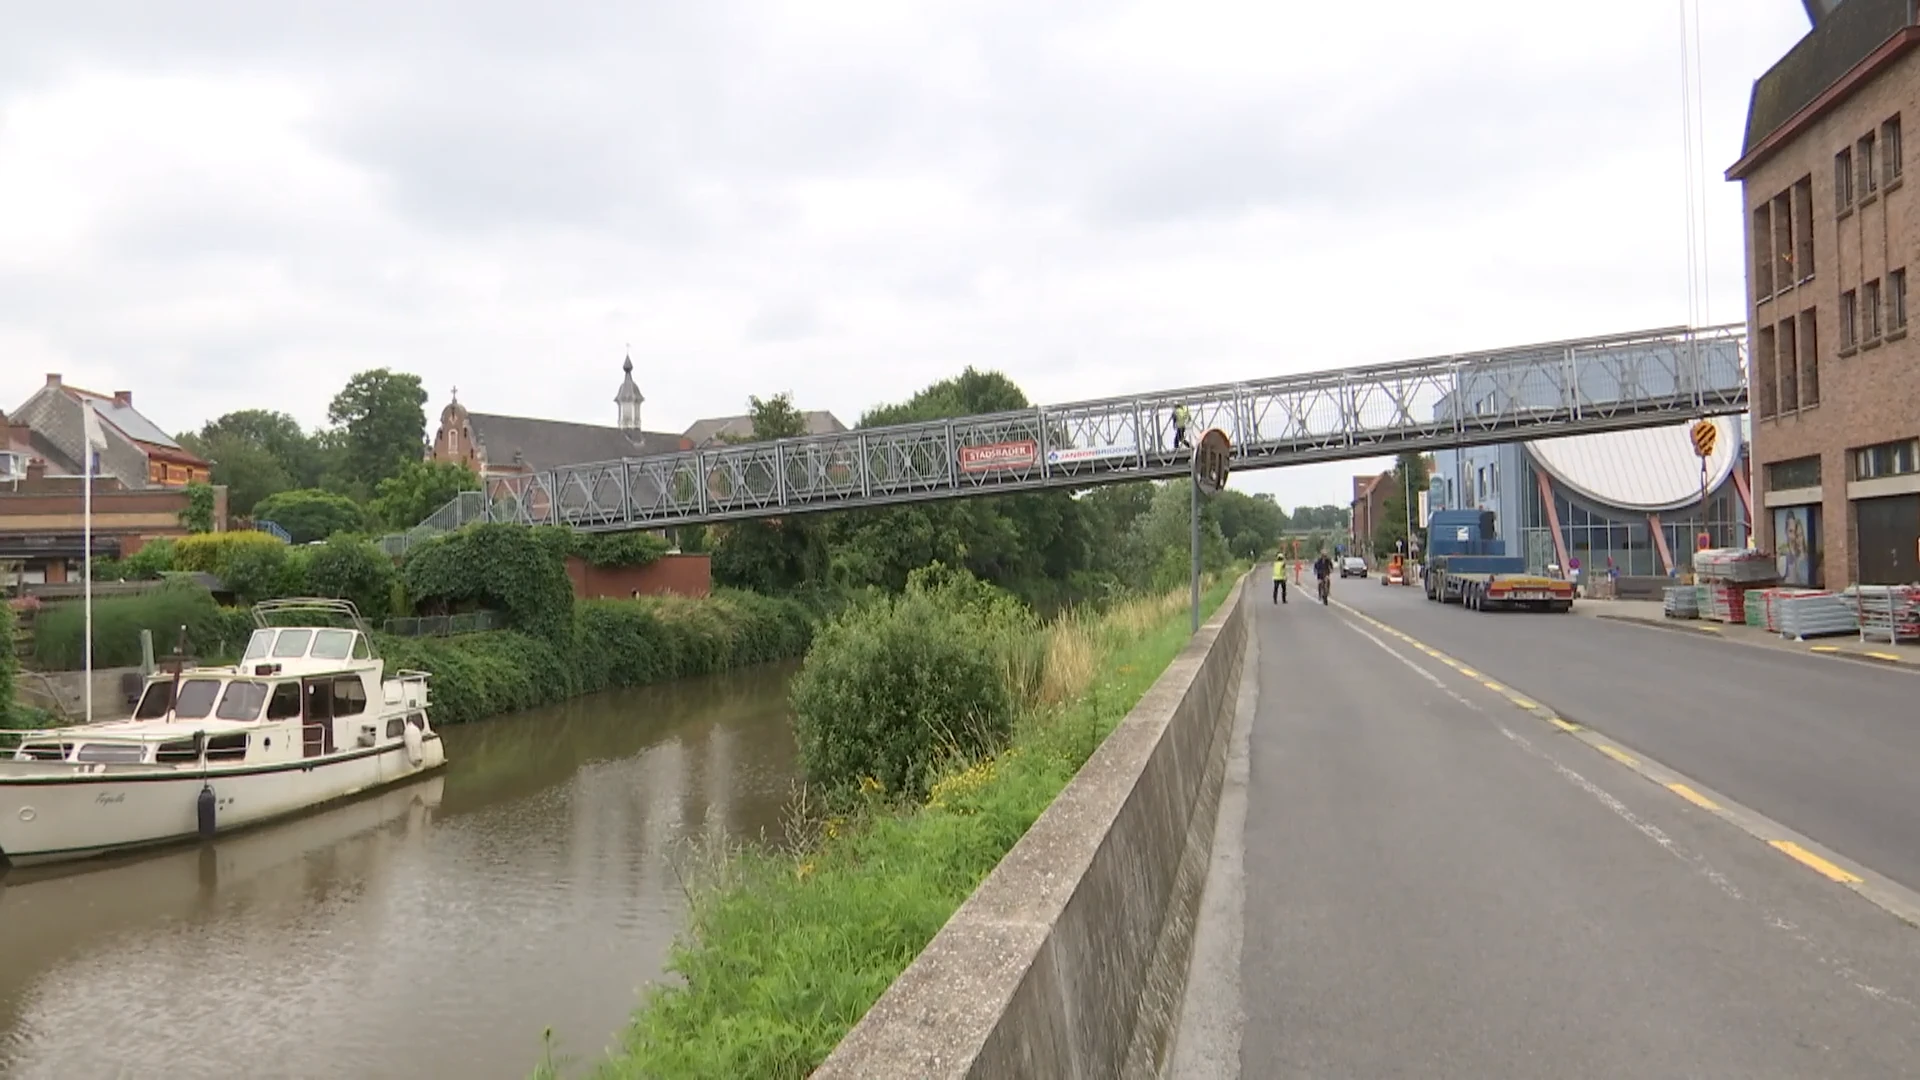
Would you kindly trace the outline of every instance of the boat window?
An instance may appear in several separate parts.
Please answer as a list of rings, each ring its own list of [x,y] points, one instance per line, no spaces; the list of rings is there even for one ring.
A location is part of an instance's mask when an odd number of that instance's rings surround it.
[[[284,629],[280,633],[271,655],[276,658],[293,658],[305,655],[308,644],[312,636],[312,631],[307,629]]]
[[[233,732],[213,736],[208,740],[206,756],[209,761],[227,761],[245,759],[248,737],[246,732]]]
[[[247,661],[269,657],[276,632],[273,628],[261,628],[253,631],[242,659]]]
[[[416,712],[408,715],[407,722],[411,725],[424,731],[426,726],[426,719],[424,714]]]
[[[371,659],[370,648],[364,635],[356,634],[353,641],[352,658],[357,659]]]
[[[301,697],[300,684],[296,682],[284,682],[275,684],[268,704],[267,719],[274,720],[293,718],[301,715]]]
[[[407,722],[398,716],[387,720],[385,732],[386,738],[397,738],[402,736]]]
[[[174,716],[179,719],[205,719],[212,710],[221,685],[218,679],[189,679],[182,683],[174,708]]]
[[[30,760],[47,761],[63,761],[72,748],[72,744],[50,743],[29,743],[19,747],[19,754]]]
[[[367,699],[362,681],[357,677],[340,677],[334,681],[333,698],[333,716],[344,717],[358,715],[366,711]]]
[[[89,743],[81,745],[76,757],[77,762],[98,763],[137,764],[143,760],[144,746],[140,744],[114,743]]]
[[[172,703],[172,681],[167,681],[149,683],[134,714],[134,718],[140,720],[150,720],[164,717]]]
[[[341,660],[347,658],[351,650],[354,635],[351,631],[341,630],[321,630],[316,633],[310,656],[318,659]]]
[[[261,708],[267,698],[267,684],[260,682],[237,680],[229,683],[215,715],[220,719],[237,720],[253,720],[259,717]]]
[[[196,742],[192,739],[169,741],[161,744],[156,750],[156,762],[166,764],[192,763],[198,760],[199,754]]]

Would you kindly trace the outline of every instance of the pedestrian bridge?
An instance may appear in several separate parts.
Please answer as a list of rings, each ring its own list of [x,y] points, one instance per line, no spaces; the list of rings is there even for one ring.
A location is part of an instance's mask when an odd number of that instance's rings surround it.
[[[1191,416],[1190,440],[1211,426],[1229,434],[1236,471],[1659,425],[1747,410],[1744,323],[1702,328],[1659,329],[1249,381],[1177,389],[1003,413],[567,466],[531,475],[488,480],[485,515],[491,521],[565,525],[588,531],[645,529],[1048,489],[1081,489],[1112,482],[1183,475],[1188,452],[1174,445],[1171,410],[1184,403]]]

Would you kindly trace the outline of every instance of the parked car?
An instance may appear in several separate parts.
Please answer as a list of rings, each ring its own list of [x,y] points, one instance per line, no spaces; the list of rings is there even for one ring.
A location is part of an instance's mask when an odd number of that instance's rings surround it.
[[[1342,561],[1340,567],[1340,574],[1341,578],[1354,577],[1364,578],[1368,576],[1368,568],[1364,558],[1357,556],[1346,556]]]

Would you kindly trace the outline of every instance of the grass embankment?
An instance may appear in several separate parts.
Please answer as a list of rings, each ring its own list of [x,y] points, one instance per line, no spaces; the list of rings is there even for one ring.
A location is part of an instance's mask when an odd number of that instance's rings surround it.
[[[786,850],[745,850],[710,859],[690,887],[690,931],[676,945],[668,966],[686,982],[651,990],[614,1055],[591,1074],[597,1077],[801,1078],[816,1068],[1033,823],[1189,640],[1188,593],[1184,590],[1119,603],[1104,614],[1071,613],[1046,625],[1027,646],[1000,649],[1002,674],[1019,707],[1003,750],[936,770],[924,798],[900,798],[867,779],[852,806],[791,838]],[[1202,613],[1215,612],[1238,576],[1231,573],[1208,582]],[[561,1075],[550,1057],[535,1073],[537,1079]]]

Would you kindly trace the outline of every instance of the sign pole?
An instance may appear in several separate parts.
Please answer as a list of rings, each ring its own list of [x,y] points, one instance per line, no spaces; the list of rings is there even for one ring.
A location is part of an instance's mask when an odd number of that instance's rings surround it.
[[[1190,633],[1197,634],[1200,623],[1201,538],[1201,494],[1199,481],[1197,477],[1190,477],[1191,509]]]

